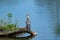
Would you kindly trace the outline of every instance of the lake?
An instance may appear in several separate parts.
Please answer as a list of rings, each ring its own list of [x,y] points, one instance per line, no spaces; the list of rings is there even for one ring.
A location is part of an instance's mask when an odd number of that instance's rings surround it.
[[[13,24],[17,19],[18,23],[18,26],[16,27],[25,27],[26,25],[26,15],[29,14],[30,16],[31,26],[31,30],[37,33],[37,36],[33,37],[33,36],[22,37],[18,37],[14,38],[16,37],[9,38],[5,37],[6,38],[0,38],[1,40],[5,39],[6,40],[60,40],[60,36],[57,36],[55,33],[54,27],[55,28],[57,23],[60,23],[60,15],[59,17],[60,13],[59,11],[60,9],[60,4],[59,6],[60,2],[59,0],[0,0],[0,18],[3,19],[7,19],[6,16],[7,13],[11,12],[13,15],[12,20]],[[20,36],[20,35],[19,34],[19,36]]]

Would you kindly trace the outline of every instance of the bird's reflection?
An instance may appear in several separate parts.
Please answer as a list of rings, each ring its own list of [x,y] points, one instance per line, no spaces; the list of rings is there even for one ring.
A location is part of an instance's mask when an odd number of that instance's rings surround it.
[[[22,37],[0,37],[0,40],[30,40],[36,36],[28,35],[30,36]]]

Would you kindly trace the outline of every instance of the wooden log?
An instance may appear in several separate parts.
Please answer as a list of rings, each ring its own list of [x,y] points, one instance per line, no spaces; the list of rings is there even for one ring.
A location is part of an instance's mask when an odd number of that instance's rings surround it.
[[[36,33],[32,31],[27,29],[28,28],[21,28],[18,30],[11,31],[5,32],[0,32],[0,36],[16,36],[18,34],[25,33],[29,33],[30,35],[34,35],[35,37]]]

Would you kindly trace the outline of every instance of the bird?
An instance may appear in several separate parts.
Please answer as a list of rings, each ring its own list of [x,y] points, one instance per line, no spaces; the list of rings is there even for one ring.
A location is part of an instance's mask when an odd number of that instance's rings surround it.
[[[30,31],[31,26],[30,28],[30,18],[29,14],[27,14],[26,19],[26,29],[27,27]]]

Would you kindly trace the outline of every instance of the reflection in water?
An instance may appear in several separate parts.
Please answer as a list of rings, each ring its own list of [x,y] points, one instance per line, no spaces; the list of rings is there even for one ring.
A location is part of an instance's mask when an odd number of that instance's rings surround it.
[[[33,36],[29,35],[31,36],[21,37],[0,37],[0,40],[30,40],[36,36]]]
[[[55,29],[55,34],[60,35],[60,24],[58,24]]]

